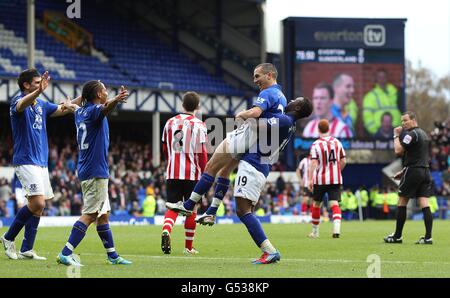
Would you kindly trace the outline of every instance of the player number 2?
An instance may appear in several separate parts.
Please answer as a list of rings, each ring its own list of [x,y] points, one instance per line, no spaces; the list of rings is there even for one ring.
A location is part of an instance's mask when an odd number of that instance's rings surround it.
[[[247,177],[245,176],[239,176],[238,179],[238,185],[243,186],[245,186],[247,182]]]
[[[85,143],[85,141],[87,133],[87,128],[85,123],[83,122],[81,122],[78,127],[77,132],[77,137],[79,144],[80,150],[84,150],[88,149],[89,145],[89,143]],[[80,138],[81,135],[81,140]]]

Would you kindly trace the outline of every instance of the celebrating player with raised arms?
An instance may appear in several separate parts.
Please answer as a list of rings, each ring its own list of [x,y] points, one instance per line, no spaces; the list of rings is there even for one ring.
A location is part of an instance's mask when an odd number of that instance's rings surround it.
[[[109,224],[109,213],[111,209],[108,194],[109,167],[108,163],[109,129],[108,121],[106,117],[119,103],[124,102],[128,96],[128,91],[122,86],[119,93],[115,98],[107,100],[108,93],[103,83],[93,80],[84,84],[82,92],[82,107],[75,111],[75,123],[77,131],[77,140],[79,151],[77,170],[82,190],[84,204],[81,217],[73,226],[69,239],[57,258],[57,262],[66,265],[83,266],[72,255],[73,250],[77,247],[84,237],[90,224],[97,222],[97,232],[106,250],[108,262],[112,264],[122,264],[127,265],[132,263],[117,254]]]
[[[6,255],[11,259],[28,259],[43,260],[47,258],[38,256],[33,249],[40,219],[45,206],[45,201],[54,197],[50,182],[48,170],[48,145],[46,124],[48,117],[57,117],[65,115],[74,110],[76,105],[68,101],[61,105],[57,105],[44,100],[40,97],[49,84],[50,77],[47,71],[42,75],[35,69],[28,69],[19,74],[18,83],[21,92],[12,99],[10,107],[12,134],[14,143],[13,152],[13,163],[16,175],[24,190],[28,202],[17,213],[9,229],[0,239],[4,247]],[[16,251],[14,240],[25,225],[24,239],[18,255]]]

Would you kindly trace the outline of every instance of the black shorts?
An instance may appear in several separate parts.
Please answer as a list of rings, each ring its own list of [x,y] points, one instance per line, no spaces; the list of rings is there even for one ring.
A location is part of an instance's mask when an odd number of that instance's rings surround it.
[[[313,195],[311,191],[306,187],[303,187],[303,195],[308,197],[312,197]]]
[[[167,202],[174,203],[178,202],[179,201],[184,201],[188,199],[193,191],[197,181],[187,180],[168,179],[167,182]]]
[[[328,194],[328,199],[329,201],[334,200],[340,202],[341,186],[342,185],[335,184],[331,185],[314,185],[313,192],[313,197],[314,201],[318,202],[322,202],[323,198],[326,193]]]
[[[410,198],[429,197],[433,195],[432,184],[432,180],[430,174],[429,168],[419,167],[415,168],[407,167],[399,185],[399,191],[398,193],[400,197]]]

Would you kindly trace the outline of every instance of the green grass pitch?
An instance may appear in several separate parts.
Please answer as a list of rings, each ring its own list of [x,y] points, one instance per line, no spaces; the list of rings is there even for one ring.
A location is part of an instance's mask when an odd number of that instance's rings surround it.
[[[404,244],[384,244],[382,238],[394,229],[396,223],[392,221],[342,222],[342,237],[338,239],[331,238],[332,223],[321,223],[320,239],[310,239],[306,237],[311,228],[309,224],[263,224],[266,234],[281,253],[281,262],[269,265],[251,265],[251,260],[260,256],[260,251],[256,247],[242,224],[226,225],[216,225],[212,227],[198,226],[194,244],[201,254],[194,256],[187,256],[182,253],[184,245],[184,226],[176,225],[172,237],[172,255],[163,255],[160,246],[160,238],[161,226],[112,226],[116,248],[121,255],[134,262],[131,266],[113,266],[106,263],[105,253],[94,226],[89,229],[87,235],[76,251],[85,267],[80,270],[80,277],[98,277],[119,278],[123,277],[196,278],[210,277],[219,278],[259,278],[336,277],[346,277],[365,278],[370,264],[366,261],[369,255],[376,254],[381,260],[380,272],[382,277],[450,277],[450,221],[434,221],[434,245],[415,245],[414,243],[424,232],[423,221],[408,221],[404,227]],[[56,256],[66,242],[71,229],[70,227],[39,228],[35,249],[41,255],[47,257],[48,261],[14,260],[7,259],[2,247],[0,253],[0,277],[67,277],[67,267],[56,263]],[[16,239],[17,250],[21,246],[22,233]],[[4,233],[7,228],[1,228],[0,233]]]

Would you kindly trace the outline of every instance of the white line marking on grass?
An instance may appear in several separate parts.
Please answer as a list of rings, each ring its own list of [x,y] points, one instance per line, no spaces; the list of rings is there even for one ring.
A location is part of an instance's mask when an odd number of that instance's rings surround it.
[[[236,258],[212,257],[190,256],[173,256],[175,255],[168,256],[140,255],[124,254],[124,256],[132,258],[153,259],[178,260],[182,259],[199,260],[229,261],[233,262],[238,261],[250,261],[254,259],[250,258]],[[282,258],[280,262],[293,262],[316,263],[362,263],[366,264],[368,262],[365,260],[359,260],[337,259],[290,259]],[[439,265],[450,265],[450,262],[436,262],[428,261],[424,262],[414,261],[392,261],[388,260],[386,261],[381,261],[381,263],[390,264],[416,264]],[[82,253],[79,255],[94,256],[104,256],[104,254],[86,253]]]

